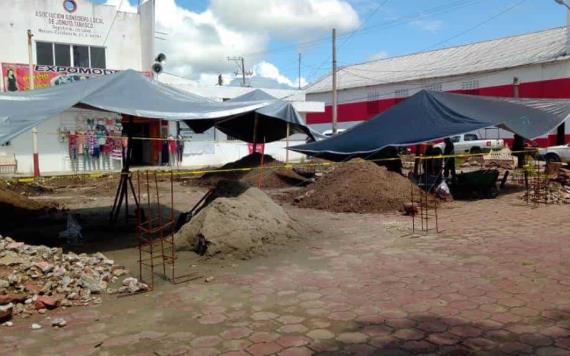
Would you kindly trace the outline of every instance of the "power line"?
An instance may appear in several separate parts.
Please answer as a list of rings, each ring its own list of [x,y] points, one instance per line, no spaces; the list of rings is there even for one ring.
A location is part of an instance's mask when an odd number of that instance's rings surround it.
[[[473,26],[461,32],[431,46],[427,47],[429,49],[449,41],[450,40],[461,36],[469,32],[486,24],[510,11],[519,6],[528,0],[521,0],[496,14]],[[391,71],[382,71],[367,69],[361,69],[355,66],[359,65],[376,62],[381,60],[374,60],[372,61],[364,62],[344,68],[346,72],[351,73],[351,74],[360,78],[379,82],[392,83],[390,82],[383,81],[379,78],[365,77],[356,74],[350,71],[352,70],[367,72],[373,72],[382,73]],[[464,64],[453,66],[432,68],[428,71],[435,71],[445,69],[449,69],[465,67],[465,62]],[[393,71],[394,72],[400,72],[404,73],[417,71],[418,72],[425,72],[425,69],[420,69],[416,70],[412,69],[411,70]],[[478,60],[476,62],[477,65],[494,62],[494,60],[490,60],[486,62],[482,62]],[[495,48],[502,44],[498,40],[494,47]],[[423,52],[421,51],[415,54],[420,54]],[[492,49],[488,49],[488,51],[492,51]],[[413,78],[417,80],[421,78]],[[425,65],[429,67],[429,64]],[[350,67],[350,70],[346,69]],[[315,84],[319,82],[318,80]]]
[[[437,15],[447,13],[485,1],[483,0],[455,0],[447,4],[438,6],[425,10],[420,14],[403,16],[391,21],[385,23],[364,27],[351,31],[340,34],[338,37],[342,37],[359,35],[374,29],[385,29],[407,23],[413,20],[425,17],[427,15]],[[298,46],[313,46],[324,40],[328,40],[329,36],[324,36],[311,40],[305,41],[292,45],[286,45],[268,50],[245,53],[242,55],[249,56],[285,51],[293,48],[298,48]]]
[[[357,31],[360,35],[373,29],[383,30],[394,27],[404,24],[408,23],[413,20],[423,18],[427,15],[439,15],[452,12],[463,8],[469,6],[482,2],[482,0],[474,0],[470,1],[461,1],[449,3],[445,5],[437,6],[424,11],[419,15],[411,16],[407,16],[401,17],[391,22],[383,24],[372,26],[367,27]],[[317,70],[312,73],[313,74],[317,72],[322,68],[322,64]]]
[[[506,8],[492,16],[481,22],[467,29],[433,45],[425,48],[421,51],[425,51],[437,47],[454,39],[462,36],[484,25],[505,14],[511,11],[522,4],[528,0],[522,0]]]
[[[350,33],[339,46],[339,49],[347,43],[354,35],[356,33],[363,30],[364,29],[367,22],[384,6],[389,2],[389,0],[385,0],[377,6],[367,17],[362,24],[357,30],[350,32]],[[330,61],[330,56],[329,56],[311,73],[311,77],[315,72],[318,72],[322,66],[323,66],[328,62]]]

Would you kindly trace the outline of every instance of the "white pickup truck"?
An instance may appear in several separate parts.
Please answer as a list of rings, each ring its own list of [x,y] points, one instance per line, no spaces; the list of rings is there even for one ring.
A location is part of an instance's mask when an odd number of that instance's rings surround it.
[[[493,150],[499,150],[504,148],[504,140],[500,139],[480,139],[477,134],[469,133],[450,137],[454,145],[454,150],[456,154],[463,153],[478,153],[487,152]],[[446,143],[442,142],[435,145],[434,144],[434,148],[438,154],[443,153],[445,144]]]
[[[570,163],[570,144],[564,144],[566,145],[553,146],[541,149],[539,149],[539,156],[548,162],[557,162]]]

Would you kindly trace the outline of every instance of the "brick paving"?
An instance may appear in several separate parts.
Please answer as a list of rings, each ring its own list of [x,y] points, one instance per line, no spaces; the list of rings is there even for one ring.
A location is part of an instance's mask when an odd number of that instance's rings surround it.
[[[570,355],[570,208],[561,205],[530,209],[512,194],[495,200],[456,203],[440,210],[440,225],[444,231],[438,235],[418,236],[410,233],[410,220],[401,216],[347,215],[290,209],[292,215],[320,229],[308,242],[272,257],[243,262],[239,270],[221,269],[212,283],[193,282],[175,286],[165,285],[152,293],[117,299],[109,298],[100,306],[55,311],[49,317],[64,316],[69,323],[65,329],[50,329],[46,315],[17,321],[15,327],[0,330],[0,350],[8,354],[53,354],[86,355],[90,354],[189,355],[373,355],[409,355],[413,354],[476,355]],[[31,331],[31,322],[43,323],[44,329]]]

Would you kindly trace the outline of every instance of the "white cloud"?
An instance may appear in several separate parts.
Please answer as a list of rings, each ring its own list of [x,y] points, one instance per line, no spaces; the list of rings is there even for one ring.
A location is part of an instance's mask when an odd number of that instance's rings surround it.
[[[156,40],[157,51],[164,52],[167,56],[166,70],[178,75],[187,76],[197,79],[204,73],[213,73],[228,72],[234,70],[234,64],[227,61],[227,57],[255,51],[265,48],[268,40],[268,36],[251,32],[243,32],[229,29],[214,16],[210,10],[198,13],[187,10],[177,5],[174,0],[163,0],[157,2],[156,15],[157,30],[167,34],[159,36],[166,39],[166,41]]]
[[[335,27],[341,31],[353,30],[359,26],[358,14],[346,0],[210,0],[207,9],[202,12],[191,11],[177,4],[175,0],[156,0],[156,30],[161,32],[160,37],[166,40],[155,40],[156,52],[164,52],[167,57],[165,71],[208,84],[216,83],[218,73],[232,73],[236,68],[235,63],[228,62],[227,56],[244,56],[246,60],[246,69],[255,69],[258,76],[268,75],[282,84],[291,84],[297,88],[296,81],[284,77],[275,66],[264,61],[264,53],[271,38],[277,38],[302,41],[318,37]],[[136,6],[130,5],[129,0],[122,0],[121,10],[136,12]],[[107,0],[106,4],[118,6],[121,0]]]
[[[111,5],[116,7],[120,6],[119,10],[125,12],[130,12],[135,13],[137,12],[137,8],[135,5],[131,5],[129,1],[130,0],[107,0],[105,4],[107,5]]]
[[[388,57],[388,53],[385,51],[380,51],[370,56],[369,59],[370,61],[384,59]]]
[[[329,31],[334,27],[341,31],[347,31],[355,29],[359,26],[359,18],[357,13],[349,3],[343,0],[211,0],[211,10],[223,23],[233,28],[250,31],[257,31],[282,37],[292,38],[303,36],[314,35],[314,31],[320,32]]]
[[[442,29],[444,24],[443,21],[439,20],[432,20],[426,17],[423,17],[416,20],[411,21],[410,24],[411,25],[419,29],[434,34],[432,33],[437,33]]]
[[[297,88],[299,79],[298,77],[293,80],[290,79],[281,73],[277,67],[273,64],[265,61],[262,61],[254,66],[254,75],[275,80],[278,84],[284,84],[293,88]],[[301,77],[301,85],[302,87],[308,84],[305,78]]]

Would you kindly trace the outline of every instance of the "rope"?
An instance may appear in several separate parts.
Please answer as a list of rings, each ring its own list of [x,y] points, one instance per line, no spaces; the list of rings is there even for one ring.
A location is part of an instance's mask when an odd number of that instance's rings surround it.
[[[227,168],[229,169],[180,169],[174,170],[173,168],[166,170],[157,169],[157,176],[165,176],[169,175],[182,176],[202,175],[210,173],[219,173],[246,172],[270,170],[283,169],[307,168],[328,167],[339,166],[343,164],[361,164],[364,162],[344,161],[342,162],[319,162],[297,163],[289,163],[269,165],[265,165],[261,167]],[[421,161],[451,158],[458,158],[462,159],[474,157],[482,157],[488,155],[488,153],[461,153],[463,154],[429,156],[412,155],[401,157],[370,159],[364,161],[378,163],[402,160],[412,161],[419,160]],[[46,176],[42,176],[39,180],[46,180],[76,178],[96,179],[110,175],[127,175],[130,173],[116,172],[100,172],[96,172],[77,174],[66,174]],[[31,183],[37,181],[32,177],[24,177],[20,178],[11,178],[21,183]],[[511,151],[512,154],[525,153],[530,153],[538,150],[533,148],[528,150],[518,151]]]

